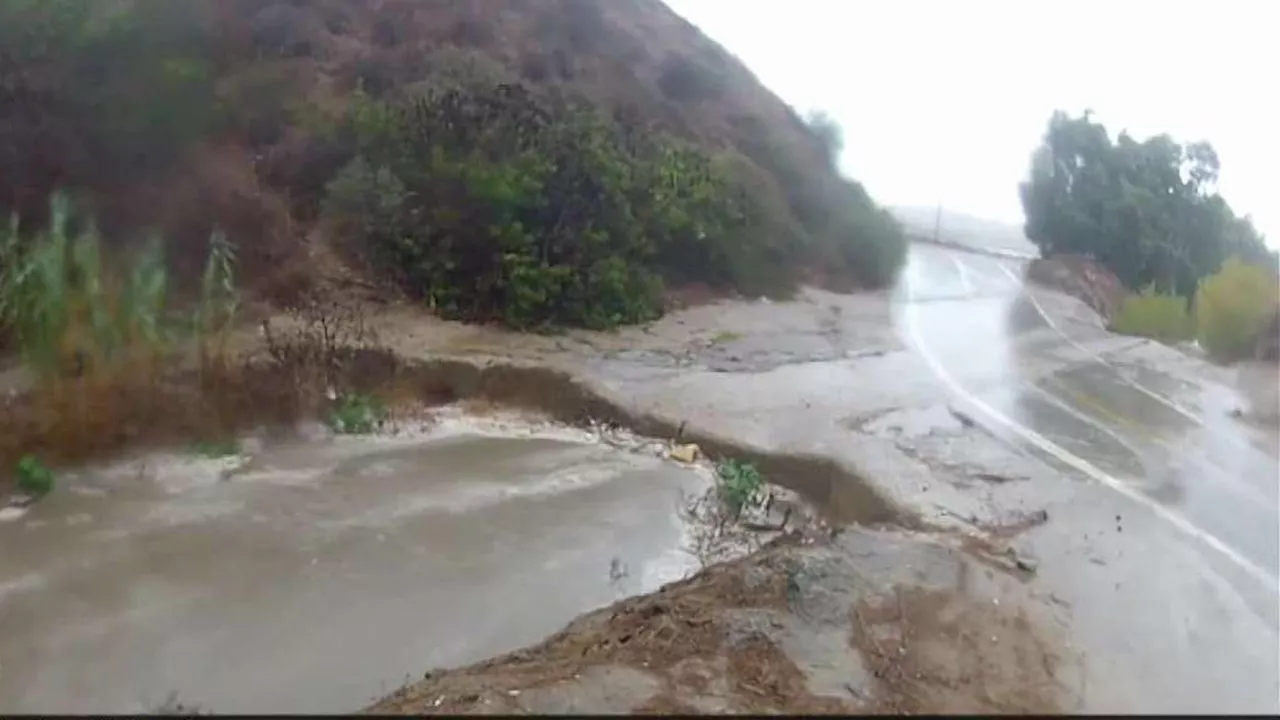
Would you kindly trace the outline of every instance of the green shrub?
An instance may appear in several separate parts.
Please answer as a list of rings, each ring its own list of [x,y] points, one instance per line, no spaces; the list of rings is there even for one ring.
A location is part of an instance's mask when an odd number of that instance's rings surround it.
[[[832,281],[849,281],[865,287],[885,287],[893,282],[907,255],[907,242],[901,227],[888,211],[878,207],[860,184],[840,176],[837,167],[841,131],[828,116],[818,116],[805,126],[811,143],[789,140],[758,118],[738,118],[736,129],[742,153],[774,179],[776,190],[756,189],[752,196],[775,226],[792,229],[786,238],[795,264],[814,266]],[[779,208],[776,198],[779,194],[785,205]]]
[[[719,495],[722,501],[733,516],[738,516],[744,508],[760,502],[763,488],[763,479],[758,469],[751,463],[732,460],[727,460],[718,464],[716,470]]]
[[[499,320],[518,329],[565,325],[605,328],[652,319],[662,311],[663,278],[728,287],[759,284],[759,269],[769,265],[770,248],[763,237],[742,232],[753,220],[744,192],[728,180],[713,159],[695,150],[605,118],[588,107],[561,98],[539,99],[521,85],[476,83],[463,88],[433,89],[410,105],[359,104],[352,120],[359,142],[359,156],[332,182],[326,208],[346,226],[375,263],[397,274],[405,288],[445,316],[476,321]]]
[[[336,404],[329,417],[329,425],[337,434],[368,434],[380,429],[390,415],[386,408],[377,398],[359,394],[347,394],[338,398]]]
[[[868,202],[865,206],[851,208],[841,214],[840,220],[833,229],[829,242],[836,250],[843,264],[843,272],[863,286],[870,287],[882,287],[891,285],[906,258],[907,247],[900,224],[889,211],[873,206]]]
[[[1125,298],[1113,319],[1111,329],[1118,333],[1146,337],[1165,342],[1177,342],[1190,339],[1194,334],[1194,327],[1185,298],[1177,295],[1160,293],[1151,285],[1137,293],[1132,293]]]
[[[42,496],[52,491],[55,483],[54,472],[33,455],[25,455],[19,461],[16,468],[17,486],[22,492],[37,496]]]
[[[1253,351],[1259,334],[1277,306],[1277,283],[1274,274],[1266,267],[1246,263],[1234,257],[1226,261],[1219,272],[1200,281],[1195,300],[1195,317],[1197,336],[1202,346],[1213,358],[1224,361],[1233,361],[1249,356]]]
[[[76,212],[67,196],[59,194],[52,197],[49,228],[25,240],[19,237],[16,216],[0,233],[0,323],[12,337],[28,366],[42,381],[70,376],[103,379],[115,373],[144,374],[174,343],[194,337],[199,341],[203,358],[223,350],[239,302],[230,274],[235,255],[220,231],[211,238],[209,262],[202,283],[202,297],[193,317],[177,313],[169,306],[168,279],[158,241],[153,240],[118,273],[102,257],[98,232],[91,219]]]

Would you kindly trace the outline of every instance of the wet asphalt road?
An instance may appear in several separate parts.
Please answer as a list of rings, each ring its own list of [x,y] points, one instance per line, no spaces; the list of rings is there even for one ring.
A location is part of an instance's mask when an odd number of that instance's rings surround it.
[[[1268,436],[1274,429],[1248,427],[1229,413],[1248,399],[1235,389],[1184,368],[1172,350],[1113,336],[1052,294],[1023,289],[1017,261],[917,245],[898,289],[898,326],[949,392],[954,410],[986,432],[1056,469],[1067,483],[1014,489],[1028,503],[1051,508],[1051,523],[1026,537],[1025,550],[1045,560],[1040,580],[1055,599],[1072,608],[1072,628],[1090,669],[1082,675],[1102,679],[1082,692],[1084,710],[1275,712],[1280,705],[1277,572],[1280,561],[1280,467]]]

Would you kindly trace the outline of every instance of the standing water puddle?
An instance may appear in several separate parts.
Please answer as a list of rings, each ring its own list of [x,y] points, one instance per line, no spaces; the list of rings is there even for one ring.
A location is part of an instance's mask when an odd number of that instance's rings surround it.
[[[138,462],[63,479],[61,489],[20,518],[0,525],[0,707],[9,713],[142,712],[172,699],[213,712],[349,712],[431,668],[467,663],[539,641],[577,615],[625,596],[648,592],[693,570],[676,510],[683,494],[706,488],[703,475],[654,456],[617,449],[570,430],[505,437],[456,429],[414,437],[340,438],[269,445],[248,462],[152,456],[140,477]]]

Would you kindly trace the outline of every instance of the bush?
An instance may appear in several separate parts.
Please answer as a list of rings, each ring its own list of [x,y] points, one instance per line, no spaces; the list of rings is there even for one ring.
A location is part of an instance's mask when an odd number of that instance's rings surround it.
[[[21,458],[16,467],[17,485],[21,491],[37,497],[45,495],[52,491],[55,483],[54,472],[33,455],[26,455]]]
[[[652,319],[661,313],[663,278],[731,288],[750,283],[771,251],[763,238],[740,233],[752,224],[751,210],[741,189],[729,181],[712,158],[690,148],[608,119],[589,108],[558,97],[539,99],[521,85],[476,83],[466,87],[435,89],[408,105],[359,104],[352,117],[360,154],[331,184],[326,208],[351,231],[372,261],[397,274],[405,288],[447,317],[469,320],[498,320],[518,328],[570,325],[603,328]]]
[[[760,496],[764,485],[762,476],[756,466],[750,463],[733,460],[726,460],[717,465],[716,472],[720,499],[733,518],[739,516],[743,509],[760,502]]]
[[[774,178],[777,190],[752,198],[772,200],[763,206],[772,214],[787,217],[786,225],[799,230],[799,236],[791,240],[793,254],[799,263],[813,266],[831,281],[846,285],[850,281],[865,287],[882,287],[891,284],[905,260],[907,249],[905,236],[899,224],[888,211],[877,206],[859,183],[844,178],[837,173],[839,129],[828,116],[819,115],[805,128],[811,142],[788,142],[759,118],[742,116],[735,123],[740,146],[747,157]],[[772,196],[780,195],[785,208],[777,208]]]
[[[360,394],[349,394],[338,397],[329,417],[329,425],[337,434],[369,434],[381,428],[390,415],[384,405],[374,397]]]
[[[1151,338],[1164,342],[1177,342],[1187,340],[1194,336],[1194,327],[1185,299],[1177,295],[1160,293],[1151,285],[1139,293],[1132,293],[1125,298],[1112,321],[1112,330],[1119,333]]]
[[[1203,348],[1215,359],[1226,361],[1240,360],[1252,354],[1260,334],[1271,315],[1275,313],[1278,299],[1276,278],[1268,268],[1246,263],[1237,258],[1230,258],[1217,273],[1201,280],[1195,299],[1195,318],[1197,337]]]

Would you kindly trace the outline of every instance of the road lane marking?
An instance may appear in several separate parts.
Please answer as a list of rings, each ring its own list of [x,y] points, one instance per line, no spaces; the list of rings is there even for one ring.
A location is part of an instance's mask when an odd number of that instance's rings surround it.
[[[1124,375],[1119,368],[1098,353],[1074,339],[1063,330],[1037,300],[1031,290],[1025,287],[1024,281],[998,261],[995,265],[1018,286],[1024,288],[1027,299],[1051,329],[1071,345],[1085,353],[1095,361],[1115,371],[1117,377],[1125,384],[1167,407],[1202,427],[1205,425],[1204,421],[1193,412],[1175,401],[1149,389]]]
[[[974,287],[972,282],[966,269],[966,264],[955,257],[955,253],[947,253],[947,256],[955,266],[959,276],[963,291],[966,295],[970,295],[974,294]]]
[[[1172,457],[1178,456],[1178,447],[1155,434],[1147,431],[1145,427],[1106,408],[1089,395],[1071,390],[1052,378],[1048,379],[1065,391],[1063,399],[1046,389],[1028,382],[1027,387],[1044,398],[1055,406],[1079,420],[1109,435],[1141,461],[1145,454],[1104,421],[1072,406],[1070,402],[1076,402],[1090,407],[1114,421],[1132,428],[1139,438],[1164,450]],[[1206,458],[1194,453],[1189,460],[1209,477],[1237,496],[1248,501],[1266,503],[1271,502],[1261,491],[1232,474],[1223,471]],[[1068,393],[1073,401],[1064,399]]]
[[[1057,445],[1035,431],[1020,424],[971,393],[955,380],[932,353],[920,332],[917,319],[918,309],[911,299],[914,293],[909,281],[906,306],[904,312],[908,334],[928,366],[951,392],[981,411],[996,422],[1047,454],[1136,503],[1146,508],[1187,536],[1195,539],[1214,550],[1253,578],[1280,596],[1280,580],[1213,535],[1192,523],[1185,517],[1154,501],[1082,458]]]

